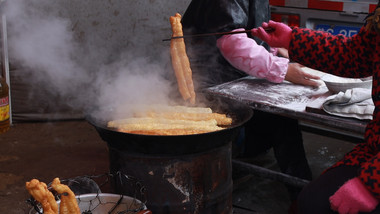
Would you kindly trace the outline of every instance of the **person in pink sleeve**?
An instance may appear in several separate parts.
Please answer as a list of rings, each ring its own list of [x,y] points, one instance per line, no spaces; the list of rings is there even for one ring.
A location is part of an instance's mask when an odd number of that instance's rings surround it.
[[[201,90],[208,87],[220,84],[250,75],[267,80],[274,83],[279,84],[285,80],[310,87],[317,87],[319,82],[313,81],[320,78],[304,72],[298,63],[289,63],[289,59],[274,55],[277,53],[261,41],[253,39],[251,35],[244,33],[230,35],[186,38],[185,42],[193,74],[195,88]],[[253,117],[245,126],[243,134],[244,138],[243,151],[237,155],[251,157],[267,152],[272,147],[278,164],[282,172],[300,178],[310,180],[312,176],[304,151],[302,135],[297,120],[255,110]],[[231,31],[256,27],[269,18],[269,0],[192,0],[181,20],[183,27],[184,34],[196,34]],[[288,186],[290,200],[295,200],[301,188]]]
[[[286,80],[296,84],[316,87],[320,84],[313,80],[319,79],[319,77],[305,72],[301,69],[301,65],[297,63],[289,63],[289,59],[275,55],[274,54],[278,51],[272,49],[273,52],[268,51],[265,47],[257,44],[254,39],[248,37],[247,34],[232,34],[228,35],[225,35],[217,40],[217,46],[220,52],[227,61],[234,67],[244,72],[249,75],[265,79],[271,82],[280,83]],[[245,29],[241,28],[231,31],[240,31]]]
[[[339,35],[335,36],[325,32],[302,28],[291,28],[281,23],[271,21],[263,23],[261,27],[252,30],[252,34],[262,39],[272,46],[277,47],[283,47],[288,49],[290,59],[320,70],[328,71],[336,75],[355,78],[373,76],[372,97],[375,107],[372,120],[367,125],[364,138],[365,142],[359,143],[338,162],[326,170],[322,174],[303,189],[298,198],[298,207],[299,213],[311,214],[316,213],[336,213],[345,214],[368,213],[380,213],[380,206],[378,206],[380,198],[380,76],[380,0],[374,13],[369,14],[364,25],[357,35],[350,37]],[[273,28],[274,32],[270,33],[264,32],[267,27]]]

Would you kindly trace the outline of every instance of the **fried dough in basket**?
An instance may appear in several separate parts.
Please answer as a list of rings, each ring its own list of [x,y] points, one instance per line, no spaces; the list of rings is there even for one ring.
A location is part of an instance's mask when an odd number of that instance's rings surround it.
[[[74,193],[72,191],[67,185],[61,183],[59,179],[60,178],[55,178],[52,183],[51,185],[54,190],[59,194],[61,194],[60,200],[61,198],[60,207],[60,214],[79,214],[81,213],[78,204],[77,200]]]
[[[44,182],[40,182],[40,181],[36,179],[32,179],[31,181],[27,182],[26,183],[26,188],[31,196],[37,201],[41,204],[44,214],[58,214],[58,205],[53,194],[48,190],[47,186]]]
[[[52,192],[48,189],[46,184],[36,179],[32,179],[32,180],[26,183],[26,188],[31,196],[37,201],[41,204],[44,214],[81,214],[80,209],[75,195],[70,188],[66,185],[60,182],[59,178],[55,178],[52,183],[51,186],[57,193],[61,195],[60,197],[61,201],[58,210],[58,205]]]

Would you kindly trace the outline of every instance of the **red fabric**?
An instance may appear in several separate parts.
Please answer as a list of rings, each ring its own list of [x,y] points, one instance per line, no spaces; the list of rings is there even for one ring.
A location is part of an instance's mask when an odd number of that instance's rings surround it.
[[[368,13],[369,12],[370,13],[374,12],[377,6],[376,4],[370,4],[369,9]]]
[[[365,132],[365,143],[358,144],[353,150],[345,155],[343,159],[334,165],[333,167],[341,165],[351,165],[360,166],[359,177],[363,182],[367,189],[371,191],[376,198],[380,198],[380,102],[380,35],[362,28],[359,33],[349,38],[341,35],[334,36],[330,34],[320,31],[315,31],[308,29],[294,28],[292,32],[292,37],[289,48],[289,55],[290,59],[310,67],[340,76],[351,77],[363,77],[373,75],[372,97],[375,105],[373,120],[369,122]]]

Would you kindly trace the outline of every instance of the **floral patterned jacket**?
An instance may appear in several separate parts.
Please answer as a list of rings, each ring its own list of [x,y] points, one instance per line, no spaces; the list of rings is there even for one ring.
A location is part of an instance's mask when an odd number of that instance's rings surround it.
[[[292,32],[292,36],[289,48],[289,55],[290,59],[301,63],[307,66],[334,74],[335,75],[347,77],[362,77],[373,76],[372,98],[375,105],[375,109],[373,115],[373,120],[367,125],[365,133],[365,142],[355,146],[353,150],[346,154],[342,160],[336,163],[333,167],[341,165],[350,165],[361,166],[358,172],[358,176],[361,180],[376,198],[380,199],[380,35],[374,30],[367,29],[363,27],[358,34],[351,37],[346,37],[342,35],[333,35],[324,32],[301,28],[293,28]]]

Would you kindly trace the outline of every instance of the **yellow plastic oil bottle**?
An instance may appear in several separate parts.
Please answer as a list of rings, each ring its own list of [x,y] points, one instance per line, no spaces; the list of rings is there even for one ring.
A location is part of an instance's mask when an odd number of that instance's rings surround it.
[[[0,78],[0,134],[5,132],[9,130],[10,126],[10,116],[9,97],[9,88],[7,83],[6,82],[5,77],[4,79],[1,75]]]

